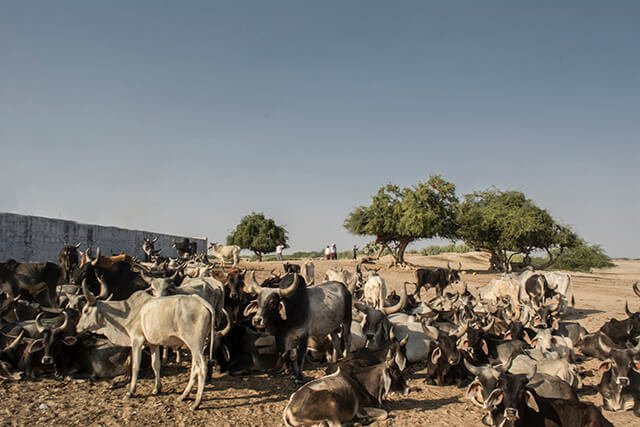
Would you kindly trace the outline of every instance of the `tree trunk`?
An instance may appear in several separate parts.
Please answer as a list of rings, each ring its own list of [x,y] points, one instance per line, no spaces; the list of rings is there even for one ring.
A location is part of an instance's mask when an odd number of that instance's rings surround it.
[[[258,261],[261,262],[262,262],[263,256],[263,254],[259,251],[254,250],[254,252],[256,256]]]
[[[380,246],[375,256],[376,261],[377,260],[381,257],[382,253],[387,247],[386,243],[383,243],[378,246]]]
[[[406,249],[411,242],[411,240],[404,240],[406,241],[402,241],[399,243],[397,255],[395,257],[397,263],[401,265],[405,264],[404,256]]]

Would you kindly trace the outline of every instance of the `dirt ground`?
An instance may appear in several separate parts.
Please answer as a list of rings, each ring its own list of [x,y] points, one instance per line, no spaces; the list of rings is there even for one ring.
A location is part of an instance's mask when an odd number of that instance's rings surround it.
[[[111,382],[45,378],[0,384],[0,425],[171,425],[268,426],[282,425],[282,412],[291,393],[296,389],[287,377],[263,375],[233,377],[217,374],[206,386],[201,409],[194,412],[189,409],[190,402],[176,401],[188,381],[188,362],[181,367],[171,366],[163,369],[163,394],[156,396],[149,395],[153,387],[152,372],[147,373],[138,383],[138,398],[124,399],[125,388],[112,389]],[[383,406],[389,410],[390,418],[374,426],[449,426],[453,423],[462,426],[481,425],[482,411],[464,398],[464,390],[453,386],[447,387],[429,386],[424,383],[424,373],[418,370],[409,376],[409,386],[413,389],[408,396],[392,396]],[[628,299],[632,310],[640,310],[640,299],[633,294],[631,284],[640,279],[640,261],[617,260],[616,267],[587,274],[573,274],[572,289],[576,299],[575,311],[568,318],[577,320],[591,332],[611,317],[624,318],[624,302]],[[429,257],[409,255],[408,260],[416,265],[429,266],[446,266],[447,260],[456,265],[459,260],[467,271],[461,278],[473,290],[487,283],[494,275],[482,272],[488,265],[487,259],[480,254],[449,254]],[[413,281],[412,270],[382,268],[380,272],[391,289],[398,289],[405,280]],[[640,426],[640,420],[630,412],[618,413],[604,412],[605,416],[617,426]],[[597,375],[585,379],[585,386],[580,398],[601,405],[601,400],[592,387],[600,379]],[[355,262],[344,260],[334,261],[314,260],[316,267],[316,278],[322,278],[327,267],[339,265],[352,269]],[[259,269],[258,279],[277,266],[281,271],[281,263],[245,263],[245,267]],[[322,370],[306,366],[305,374],[310,378],[321,376]],[[581,366],[587,369],[597,368],[599,361],[590,361]]]

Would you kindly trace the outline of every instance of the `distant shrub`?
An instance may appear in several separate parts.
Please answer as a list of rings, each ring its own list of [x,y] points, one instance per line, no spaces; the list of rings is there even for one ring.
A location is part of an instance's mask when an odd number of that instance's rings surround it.
[[[614,265],[601,247],[597,245],[583,244],[571,249],[567,249],[560,255],[552,266],[555,269],[589,272],[594,268],[604,268],[613,267]]]
[[[448,252],[463,253],[472,252],[470,251],[474,250],[465,244],[452,244],[448,245],[444,245],[442,246],[434,245],[424,248],[419,252],[423,255],[437,255]]]

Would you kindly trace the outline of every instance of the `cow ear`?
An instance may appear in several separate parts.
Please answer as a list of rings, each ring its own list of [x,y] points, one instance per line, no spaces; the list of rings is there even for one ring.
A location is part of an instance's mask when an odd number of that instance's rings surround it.
[[[552,322],[552,329],[554,330],[558,330],[559,328],[559,322],[557,318],[554,318]]]
[[[534,348],[537,346],[538,338],[533,338],[535,339],[530,340],[530,345],[533,349]]]
[[[598,370],[600,374],[601,375],[610,370],[612,366],[612,365],[611,361],[605,361],[599,366]]]
[[[476,379],[468,387],[466,393],[466,397],[472,401],[476,406],[483,407],[483,401],[484,401],[482,393],[483,387],[481,383]]]
[[[492,391],[485,402],[484,403],[484,408],[489,409],[497,406],[502,402],[503,398],[503,393],[502,389],[498,388]]]
[[[243,312],[243,313],[245,317],[249,317],[251,315],[256,313],[258,308],[258,304],[257,300],[253,300],[246,306]]]
[[[488,356],[489,352],[487,342],[483,339],[482,342],[482,350],[486,356],[487,354]]]
[[[540,412],[538,405],[535,398],[531,392],[532,391],[526,390],[525,393],[525,401],[527,405],[528,406],[532,409],[537,412]]]
[[[436,347],[433,351],[431,355],[431,360],[432,364],[436,365],[438,361],[442,355],[440,347]]]
[[[283,320],[287,320],[286,308],[284,302],[282,301],[280,301],[279,306],[279,314],[282,319]]]
[[[35,353],[43,349],[44,349],[44,343],[42,339],[37,339],[32,342],[28,345],[27,352],[30,353]]]
[[[66,345],[71,346],[76,344],[77,340],[77,338],[73,336],[67,336],[63,339],[63,343]]]

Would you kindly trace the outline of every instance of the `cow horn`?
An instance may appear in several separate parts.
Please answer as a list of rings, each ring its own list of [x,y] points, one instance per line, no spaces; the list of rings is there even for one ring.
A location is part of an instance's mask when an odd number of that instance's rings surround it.
[[[628,305],[628,301],[625,301],[625,313],[626,313],[628,317],[632,317],[633,315],[633,314],[629,309]]]
[[[635,294],[640,297],[640,288],[638,287],[639,283],[637,280],[632,286],[632,288]]]
[[[469,324],[468,322],[465,322],[461,324],[457,330],[451,332],[449,335],[453,336],[454,335],[458,337],[461,337],[467,331]]]
[[[100,248],[98,247],[96,251],[96,258],[90,261],[93,266],[96,266],[98,263],[100,256]],[[90,257],[87,252],[87,256],[90,260]]]
[[[81,242],[80,242],[76,244],[75,247],[77,249],[81,246]]]
[[[612,349],[613,348],[609,346],[603,341],[601,336],[599,336],[598,339],[598,343],[600,347],[606,355],[609,355],[611,353]]]
[[[270,272],[270,276],[275,277],[276,277],[276,274],[273,273],[278,269],[276,268],[272,269]]]
[[[216,332],[221,336],[225,336],[228,335],[232,328],[232,321],[230,316],[228,312],[223,307],[221,310],[226,318],[227,322],[226,326],[221,330]]]
[[[63,331],[68,327],[69,323],[69,317],[67,312],[65,311],[63,311],[64,320],[62,324],[58,327],[57,326],[56,331]]]
[[[491,316],[491,319],[489,323],[484,327],[482,327],[482,331],[486,333],[488,333],[493,327],[495,323],[495,317]]]
[[[382,307],[382,311],[386,314],[388,315],[400,312],[405,306],[407,302],[408,297],[407,294],[406,281],[403,285],[403,289],[401,294],[400,295],[400,299],[399,301],[396,305],[388,307]]]
[[[297,288],[298,280],[298,275],[297,273],[293,273],[293,279],[291,285],[288,286],[290,287],[284,288],[280,288],[279,291],[279,295],[284,298],[292,296],[295,292]]]
[[[255,276],[255,271],[254,269],[251,273],[250,278],[250,283],[251,289],[255,292],[253,293],[259,294],[261,290],[261,286],[257,283]]]
[[[464,365],[469,372],[475,376],[479,376],[482,372],[482,368],[473,365],[469,362],[463,357],[463,361]]]
[[[22,329],[18,336],[3,350],[8,351],[10,351],[16,349],[24,337],[25,331],[26,330]]]
[[[97,279],[100,284],[100,292],[98,296],[97,295],[97,299],[105,299],[109,294],[109,292],[107,284],[103,276],[102,275],[96,274]]]
[[[35,325],[38,333],[41,334],[46,330],[46,327],[41,323],[41,319],[44,314],[45,313],[40,313],[36,316],[35,321]]]
[[[157,242],[158,240],[158,236],[156,236],[150,241],[153,243]]]
[[[91,306],[96,304],[96,297],[89,290],[87,286],[86,279],[84,279],[82,283],[82,290],[84,295],[87,300],[88,304]]]

